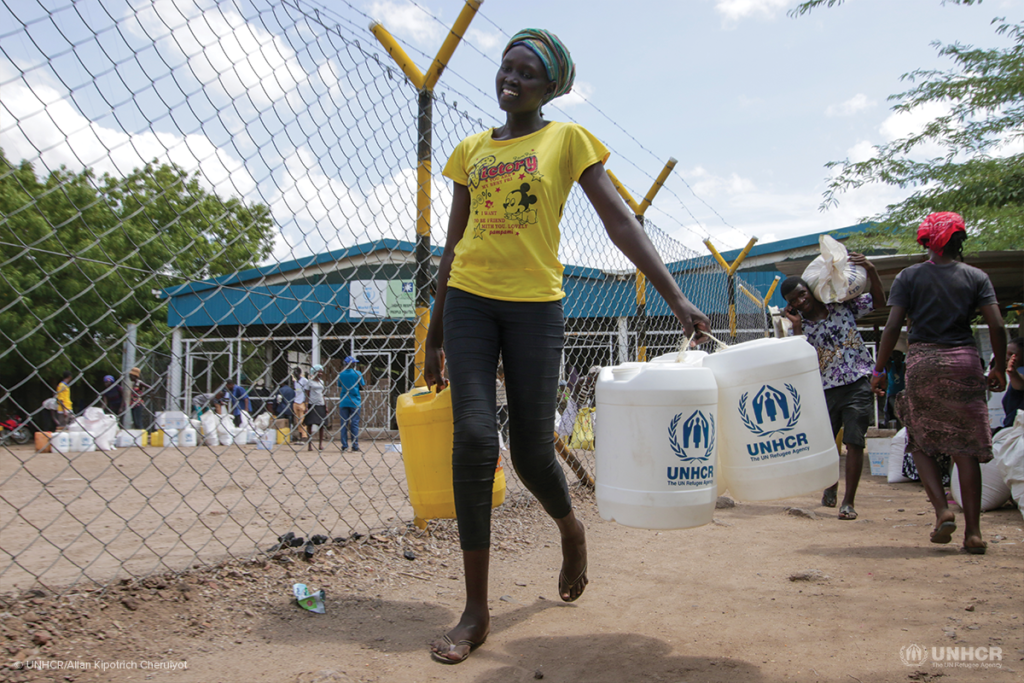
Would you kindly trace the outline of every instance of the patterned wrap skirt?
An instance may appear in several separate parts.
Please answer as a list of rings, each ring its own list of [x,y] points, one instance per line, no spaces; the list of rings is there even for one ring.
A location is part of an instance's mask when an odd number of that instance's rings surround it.
[[[945,472],[950,469],[952,455],[969,455],[983,463],[992,460],[992,439],[986,400],[987,383],[977,350],[974,346],[949,347],[937,344],[913,343],[909,347],[906,363],[906,389],[897,396],[897,413],[907,429],[906,453],[919,452],[936,459]]]

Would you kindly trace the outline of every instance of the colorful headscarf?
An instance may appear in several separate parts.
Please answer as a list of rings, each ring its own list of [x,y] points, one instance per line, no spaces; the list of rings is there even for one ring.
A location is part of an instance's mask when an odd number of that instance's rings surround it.
[[[555,35],[545,29],[523,29],[512,37],[502,53],[503,57],[513,46],[520,44],[527,47],[535,53],[543,63],[548,79],[556,84],[555,91],[544,99],[544,103],[570,92],[575,78],[575,67],[568,50]]]
[[[952,212],[937,212],[927,216],[921,224],[917,232],[917,242],[941,255],[944,248],[954,233],[966,231],[964,220],[959,214]]]

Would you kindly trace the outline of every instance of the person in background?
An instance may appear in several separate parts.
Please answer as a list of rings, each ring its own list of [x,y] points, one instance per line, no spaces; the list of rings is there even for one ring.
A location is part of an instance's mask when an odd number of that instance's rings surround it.
[[[1007,345],[1007,352],[1006,369],[1008,377],[1006,392],[1002,401],[1002,406],[1004,410],[1004,419],[1001,428],[1007,428],[1013,425],[1017,412],[1024,409],[1024,361],[1024,337],[1018,336],[1010,341]]]
[[[895,421],[900,423],[895,409],[896,396],[905,389],[905,352],[897,349],[893,353],[886,370],[887,374],[887,386],[885,394],[885,414],[887,422]]]
[[[305,421],[308,379],[304,378],[301,368],[295,367],[292,374],[292,388],[294,392],[294,396],[292,408],[297,434],[293,434],[293,440],[301,442],[308,438],[308,434]]]
[[[957,527],[942,486],[941,473],[949,470],[950,458],[957,466],[965,525],[963,550],[972,554],[984,554],[987,548],[980,529],[981,495],[981,463],[992,460],[992,444],[985,389],[1004,391],[1007,351],[1004,325],[991,281],[983,271],[962,263],[963,244],[967,236],[963,219],[954,212],[931,213],[920,225],[916,239],[928,250],[929,260],[904,269],[896,276],[889,295],[890,314],[880,341],[871,387],[879,396],[884,390],[886,366],[907,316],[914,321],[909,333],[905,391],[898,397],[897,410],[907,429],[906,451],[911,453],[920,478],[935,511],[936,521],[930,536],[931,543],[948,544]],[[971,325],[979,309],[988,327],[995,363],[986,380]]]
[[[73,414],[73,406],[70,394],[70,383],[72,379],[72,374],[69,370],[62,374],[61,379],[56,386],[55,393],[55,398],[57,402],[57,408],[55,416],[56,420],[56,428],[59,430],[65,429],[68,425]]]
[[[234,416],[234,423],[236,427],[240,427],[242,422],[242,416],[241,414],[243,410],[251,415],[251,402],[246,391],[242,386],[237,384],[233,379],[227,379],[225,386],[224,396],[229,412]]]
[[[291,385],[290,381],[286,381],[277,391],[275,403],[275,414],[277,419],[287,419],[292,427],[294,417],[293,406],[295,396],[295,392]]]
[[[114,376],[106,375],[103,379],[104,387],[101,393],[101,399],[106,410],[115,416],[120,416],[123,405],[123,393],[120,386],[116,385]]]
[[[834,438],[843,430],[843,443],[846,447],[845,493],[838,515],[839,520],[853,520],[858,517],[854,505],[862,470],[866,437],[874,402],[868,378],[871,374],[872,358],[857,328],[856,319],[882,304],[884,300],[884,290],[876,269],[863,254],[849,252],[849,264],[865,268],[870,282],[870,293],[861,295],[849,301],[825,304],[817,299],[803,278],[792,276],[781,283],[780,292],[788,303],[783,313],[792,324],[794,337],[802,335],[817,351],[822,382]],[[838,482],[823,492],[821,504],[826,507],[836,507]]]
[[[323,450],[323,428],[326,422],[326,411],[322,373],[323,367],[318,364],[312,366],[307,383],[306,388],[308,403],[308,410],[304,419],[310,430],[308,450],[312,451],[312,444],[313,438],[319,431],[319,450]]]
[[[366,383],[362,373],[356,368],[357,362],[356,357],[348,356],[343,361],[344,367],[338,377],[337,383],[339,390],[339,406],[341,447],[342,451],[348,449],[348,438],[351,433],[353,453],[359,451],[359,434],[361,399],[361,389]]]
[[[151,387],[141,380],[141,370],[137,367],[133,367],[129,373],[129,382],[131,391],[130,410],[134,429],[141,430],[148,430],[150,424],[146,414],[145,401],[145,397]]]
[[[264,379],[261,376],[249,392],[249,397],[252,409],[251,414],[253,419],[266,410],[269,410],[269,406],[270,402]]]
[[[580,125],[544,120],[540,107],[571,89],[576,70],[568,51],[558,38],[545,30],[526,29],[513,36],[504,50],[493,86],[505,120],[502,126],[470,135],[457,145],[442,172],[454,183],[447,239],[438,270],[434,306],[425,343],[424,376],[427,385],[444,391],[446,362],[451,384],[454,427],[452,462],[455,505],[465,573],[466,604],[458,625],[430,646],[432,658],[447,665],[462,662],[486,639],[489,631],[488,584],[492,486],[500,452],[496,423],[495,379],[499,356],[504,363],[509,411],[511,459],[518,475],[557,525],[563,554],[557,589],[563,602],[578,600],[588,583],[585,527],[575,515],[562,468],[555,455],[553,422],[565,332],[562,278],[564,267],[558,259],[559,221],[572,186],[578,182],[600,218],[611,241],[645,274],[690,336],[696,324],[710,330],[709,320],[683,295],[640,225],[617,193],[603,165],[610,153],[601,142]]]

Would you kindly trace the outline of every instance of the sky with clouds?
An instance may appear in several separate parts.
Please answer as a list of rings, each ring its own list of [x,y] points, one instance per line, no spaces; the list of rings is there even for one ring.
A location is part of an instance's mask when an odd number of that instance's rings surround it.
[[[722,0],[650,1],[486,0],[436,89],[434,181],[434,239],[441,242],[451,189],[439,172],[457,138],[502,120],[492,92],[496,62],[508,37],[522,27],[546,27],[562,37],[578,65],[575,91],[544,108],[549,119],[577,121],[601,138],[613,151],[608,167],[639,199],[670,156],[679,162],[647,216],[666,233],[699,252],[708,235],[721,248],[741,247],[751,235],[764,242],[851,225],[902,196],[892,187],[866,187],[843,197],[837,208],[819,212],[828,161],[869,156],[873,146],[912,132],[940,110],[932,108],[894,116],[886,97],[907,87],[900,75],[919,68],[948,69],[931,42],[958,42],[986,47],[1007,44],[989,25],[996,15],[1018,20],[1024,0],[987,0],[975,8],[941,4],[940,0],[855,0],[796,19],[786,16],[796,0]],[[9,159],[31,159],[38,169],[87,166],[117,176],[153,158],[200,171],[204,184],[222,194],[268,203],[281,230],[273,257],[281,259],[382,237],[410,239],[415,210],[415,95],[401,79],[367,29],[371,17],[384,23],[424,71],[463,5],[462,0],[318,0],[297,12],[264,0],[81,0],[76,4],[53,0],[59,11],[48,18],[35,3],[2,7],[0,25],[29,27],[0,34],[0,143]],[[322,25],[308,19],[319,8]]]
[[[918,69],[949,69],[951,61],[939,58],[933,41],[991,47],[1008,44],[989,24],[997,16],[1019,21],[1024,1],[989,0],[970,8],[929,0],[853,0],[797,18],[786,16],[796,0],[712,0],[607,2],[521,1],[486,0],[467,37],[480,50],[459,48],[451,68],[488,90],[493,65],[479,53],[498,54],[508,35],[521,27],[542,26],[558,34],[570,49],[577,66],[577,91],[585,96],[557,99],[549,118],[571,118],[587,126],[614,150],[608,166],[636,194],[644,194],[668,156],[678,159],[676,170],[647,216],[688,244],[695,243],[686,233],[706,235],[728,247],[739,247],[751,236],[768,241],[852,225],[904,196],[899,190],[883,186],[865,188],[842,197],[838,207],[819,212],[830,160],[867,158],[873,147],[918,129],[939,110],[930,108],[896,117],[887,96],[907,88],[900,75]],[[463,4],[457,0],[417,0],[418,7],[401,0],[377,0],[364,6],[404,40],[430,54],[444,37],[438,23],[426,20],[426,12],[450,24]]]

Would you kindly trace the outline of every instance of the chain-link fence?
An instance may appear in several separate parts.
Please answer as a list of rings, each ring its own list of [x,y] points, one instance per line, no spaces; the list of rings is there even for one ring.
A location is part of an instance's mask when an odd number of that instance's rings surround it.
[[[0,445],[0,588],[106,583],[121,575],[139,576],[266,548],[286,530],[337,537],[412,521],[396,424],[395,401],[414,386],[415,370],[417,91],[367,36],[321,21],[318,11],[288,1],[220,3],[201,0],[3,0],[0,12],[0,411],[45,433],[71,417],[65,436],[103,420],[115,420],[118,436],[102,450],[86,438]],[[645,307],[638,310],[634,269],[612,245],[582,192],[574,190],[565,210],[561,248],[567,293],[561,436],[576,467],[566,467],[570,482],[592,474],[592,367],[636,359],[641,345],[650,357],[677,348],[680,330],[652,289]],[[727,330],[727,279],[709,257],[700,257],[648,222],[651,239],[689,297],[712,316],[720,334]],[[291,370],[324,364],[328,420],[325,450],[310,451],[289,432],[287,386]],[[340,450],[337,377],[347,356],[355,357],[365,381],[358,452]],[[203,432],[203,414],[214,410],[229,379],[246,389],[251,413],[267,431],[239,428],[228,439]],[[485,124],[439,93],[433,100],[433,156],[445,160],[459,140]],[[437,176],[432,182],[432,259],[439,256],[452,189]],[[736,299],[741,339],[765,334],[764,311],[742,295]],[[509,505],[521,504],[522,487],[508,466]]]

